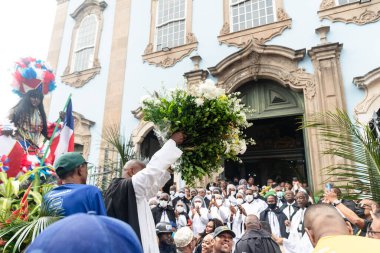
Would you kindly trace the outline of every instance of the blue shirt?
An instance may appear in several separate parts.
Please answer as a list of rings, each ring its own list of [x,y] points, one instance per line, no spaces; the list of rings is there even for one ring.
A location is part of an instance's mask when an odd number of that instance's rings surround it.
[[[106,211],[102,195],[98,188],[94,186],[82,184],[64,184],[53,189],[44,196],[44,205],[48,207],[49,210],[53,210],[62,211],[62,215],[67,216],[78,213],[89,213],[87,212],[92,211],[99,215],[106,215]]]

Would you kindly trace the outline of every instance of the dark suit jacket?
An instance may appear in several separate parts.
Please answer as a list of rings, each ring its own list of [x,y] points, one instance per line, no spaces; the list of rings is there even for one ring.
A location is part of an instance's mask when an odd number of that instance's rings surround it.
[[[281,251],[279,247],[276,242],[272,239],[270,234],[264,230],[260,229],[261,230],[249,230],[244,233],[240,240],[238,240],[236,244],[234,253],[243,253],[241,252],[250,253],[281,253]]]
[[[156,225],[160,222],[162,215],[163,211],[165,210],[171,224],[176,224],[176,220],[174,211],[173,207],[172,207],[168,205],[166,209],[165,209],[158,205],[159,206],[154,207],[151,211],[152,211],[153,218]]]
[[[287,216],[277,207],[271,211],[276,215],[280,228],[281,237],[286,238],[288,238],[288,233],[286,233],[286,229],[285,222],[287,220]],[[270,224],[269,218],[268,216],[270,210],[271,210],[269,207],[260,213],[260,221],[265,221],[269,223]]]

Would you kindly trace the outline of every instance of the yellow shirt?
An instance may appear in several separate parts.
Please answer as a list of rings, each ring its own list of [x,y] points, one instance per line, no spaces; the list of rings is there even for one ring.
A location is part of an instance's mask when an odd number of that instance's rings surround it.
[[[314,253],[351,253],[372,252],[377,252],[377,250],[380,250],[380,239],[375,239],[357,236],[343,235],[338,236],[329,236],[321,238],[318,242],[313,252]]]

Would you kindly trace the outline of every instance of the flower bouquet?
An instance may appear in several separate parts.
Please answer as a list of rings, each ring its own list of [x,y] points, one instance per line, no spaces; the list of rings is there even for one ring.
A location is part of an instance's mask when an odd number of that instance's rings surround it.
[[[176,131],[183,131],[187,137],[181,148],[184,153],[175,168],[176,171],[181,173],[182,178],[189,184],[194,183],[194,179],[200,179],[204,176],[216,172],[220,169],[223,159],[228,159],[239,161],[238,155],[245,152],[248,144],[254,143],[253,139],[246,139],[243,130],[251,125],[246,118],[246,113],[252,112],[243,105],[238,97],[239,93],[226,94],[224,89],[216,87],[210,79],[189,90],[177,89],[169,92],[164,90],[163,92],[142,99],[142,104],[144,120],[153,122],[155,125],[155,131],[158,138],[165,141]]]

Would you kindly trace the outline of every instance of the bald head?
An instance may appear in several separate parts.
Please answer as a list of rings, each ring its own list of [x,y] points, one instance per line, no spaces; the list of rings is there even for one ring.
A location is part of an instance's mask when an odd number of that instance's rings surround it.
[[[336,208],[330,205],[326,204],[318,204],[310,206],[306,211],[304,218],[304,224],[305,230],[308,234],[311,241],[314,247],[315,247],[319,239],[326,236],[341,235],[347,235],[352,234],[352,229],[349,224],[346,223],[343,218],[336,209]]]
[[[124,165],[123,170],[123,177],[128,179],[129,178],[136,174],[140,171],[145,168],[146,164],[141,161],[133,159],[131,160],[130,160]]]
[[[260,222],[257,216],[253,214],[249,214],[251,215],[247,215],[245,221],[246,230],[257,230],[261,228]]]

